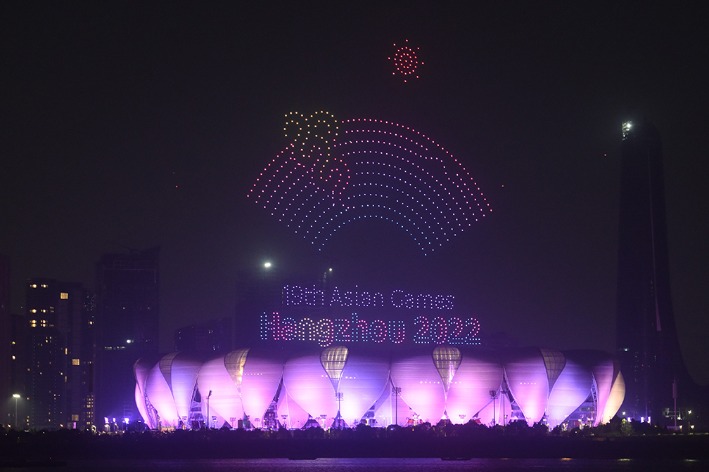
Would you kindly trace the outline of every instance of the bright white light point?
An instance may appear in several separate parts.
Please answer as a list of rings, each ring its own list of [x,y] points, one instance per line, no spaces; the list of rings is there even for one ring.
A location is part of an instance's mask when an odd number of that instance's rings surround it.
[[[266,269],[270,269],[272,267],[272,263],[270,261],[266,261],[265,263],[264,261],[263,267]]]

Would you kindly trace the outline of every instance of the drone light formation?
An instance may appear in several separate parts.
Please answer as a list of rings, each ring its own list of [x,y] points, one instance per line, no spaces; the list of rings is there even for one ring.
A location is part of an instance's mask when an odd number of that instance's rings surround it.
[[[287,114],[284,130],[286,138],[291,140],[292,155],[301,160],[302,164],[306,165],[311,173],[320,180],[323,187],[328,187],[332,193],[339,194],[347,184],[349,176],[347,167],[341,159],[333,158],[332,149],[338,133],[338,123],[333,115],[325,111],[318,111],[307,117],[297,112],[291,112]]]
[[[420,48],[410,46],[407,38],[404,45],[397,47],[396,43],[393,44],[394,50],[393,55],[387,58],[393,63],[394,70],[391,75],[400,75],[403,79],[404,83],[413,78],[418,79],[418,70],[420,66],[424,65],[424,62],[419,59],[419,52]]]
[[[306,119],[300,114],[287,114],[286,134],[292,141],[264,169],[247,195],[293,231],[310,242],[318,251],[322,251],[330,240],[346,226],[364,220],[376,219],[392,223],[409,235],[424,254],[429,254],[445,244],[491,212],[490,206],[481,190],[460,162],[447,150],[425,135],[405,125],[379,119],[348,119],[337,122],[328,112],[317,112]]]

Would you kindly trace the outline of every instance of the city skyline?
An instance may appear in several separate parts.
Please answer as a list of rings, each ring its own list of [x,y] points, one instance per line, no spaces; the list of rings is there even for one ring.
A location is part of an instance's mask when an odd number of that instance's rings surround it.
[[[94,266],[102,254],[161,246],[161,351],[170,351],[175,328],[236,314],[236,293],[245,273],[254,278],[267,258],[281,272],[315,280],[330,266],[342,285],[384,286],[455,294],[461,308],[477,318],[488,333],[506,332],[529,344],[614,350],[621,123],[640,114],[655,123],[664,141],[671,288],[678,334],[690,372],[699,382],[709,381],[703,332],[708,328],[709,300],[703,289],[709,277],[709,255],[702,242],[707,231],[703,127],[707,124],[705,22],[692,5],[615,3],[583,4],[512,2],[496,6],[414,3],[406,7],[304,7],[285,4],[245,8],[154,2],[64,5],[7,3],[2,6],[4,50],[10,72],[2,163],[0,252],[11,257],[12,313],[22,313],[24,283],[33,276],[94,285]],[[494,212],[427,257],[406,236],[385,221],[350,225],[318,253],[245,197],[260,171],[288,143],[282,136],[283,116],[292,111],[308,113],[324,109],[341,118],[376,118],[405,124],[429,136],[459,159],[484,191]],[[410,81],[392,74],[392,44],[414,46],[422,63]]]

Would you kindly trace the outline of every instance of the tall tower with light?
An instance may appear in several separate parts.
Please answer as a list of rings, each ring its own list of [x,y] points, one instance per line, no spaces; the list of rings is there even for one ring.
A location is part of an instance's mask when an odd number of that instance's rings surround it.
[[[637,419],[652,418],[653,422],[661,422],[663,410],[673,405],[678,385],[689,382],[683,363],[675,327],[670,288],[669,263],[665,208],[662,144],[657,130],[650,122],[623,122],[622,129],[617,296],[617,350],[626,384],[626,395],[622,409],[626,415]]]
[[[96,265],[97,275],[97,343],[98,351],[96,369],[96,410],[98,423],[104,418],[120,422],[125,418],[132,420],[138,418],[135,402],[133,364],[139,359],[151,359],[159,355],[159,247],[143,250],[131,250],[127,253],[104,254]]]

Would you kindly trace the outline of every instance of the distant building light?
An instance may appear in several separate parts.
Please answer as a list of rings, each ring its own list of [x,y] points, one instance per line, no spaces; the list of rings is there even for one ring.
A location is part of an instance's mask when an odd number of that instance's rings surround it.
[[[132,339],[127,339],[126,342],[126,344],[130,344],[134,342]]]
[[[623,139],[625,139],[631,131],[631,130],[633,126],[632,122],[628,121],[622,123],[622,135]]]
[[[66,292],[61,292],[60,295],[60,299],[65,300],[69,299],[69,294]]]
[[[76,358],[73,358],[72,361],[72,365],[77,366],[81,365],[80,364],[80,359]]]

